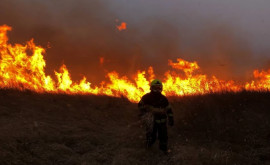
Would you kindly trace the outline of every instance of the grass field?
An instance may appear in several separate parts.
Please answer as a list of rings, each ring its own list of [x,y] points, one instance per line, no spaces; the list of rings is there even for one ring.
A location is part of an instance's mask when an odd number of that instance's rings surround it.
[[[198,165],[202,164],[209,165],[233,165],[270,164],[270,92],[249,92],[214,94],[169,98],[173,108],[175,119],[175,127],[169,127],[169,147],[173,152],[166,156],[159,149],[157,144],[150,149],[144,149],[144,132],[139,121],[137,105],[123,98],[115,98],[103,96],[93,96],[50,94],[39,94],[28,91],[22,92],[14,90],[1,89],[0,94],[0,165],[14,164],[23,165],[82,165],[105,164],[139,164],[154,165],[169,164]]]

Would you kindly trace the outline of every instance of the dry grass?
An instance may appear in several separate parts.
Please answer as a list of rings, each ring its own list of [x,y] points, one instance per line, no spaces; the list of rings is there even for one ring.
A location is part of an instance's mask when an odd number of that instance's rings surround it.
[[[212,164],[224,165],[249,164],[270,164],[270,92],[250,92],[215,94],[200,96],[188,96],[180,98],[170,98],[175,114],[175,126],[169,129],[169,143],[172,153],[166,156],[158,150],[157,145],[147,151],[143,146],[144,133],[138,122],[138,114],[137,105],[129,102],[125,99],[102,96],[94,96],[39,94],[28,91],[24,92],[2,89],[0,95],[0,164],[6,165],[11,164],[26,165],[63,164],[73,165],[112,164],[185,164],[189,165]]]

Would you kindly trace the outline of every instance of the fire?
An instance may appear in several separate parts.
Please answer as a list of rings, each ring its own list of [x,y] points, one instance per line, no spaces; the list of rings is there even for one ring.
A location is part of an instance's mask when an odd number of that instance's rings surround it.
[[[269,90],[270,88],[270,69],[267,71],[262,70],[261,72],[258,70],[254,70],[253,74],[254,78],[256,78],[257,81],[252,80],[251,83],[246,83],[245,88],[248,90],[258,90],[262,91],[265,90]]]
[[[92,86],[85,77],[78,82],[74,82],[71,78],[68,68],[64,64],[57,72],[56,70],[54,76],[47,75],[45,72],[46,62],[43,56],[45,49],[39,46],[36,46],[33,40],[31,40],[24,45],[18,44],[12,45],[8,43],[7,31],[9,31],[13,28],[3,24],[0,28],[0,88],[15,88],[21,90],[26,89],[41,93],[45,92],[56,93],[79,94],[84,94],[105,95],[117,97],[125,97],[134,102],[138,102],[141,96],[150,91],[149,81],[153,80],[155,77],[154,70],[152,66],[149,67],[147,71],[138,71],[131,81],[127,76],[120,76],[120,74],[115,71],[110,72],[106,75],[109,80],[101,82],[99,86]],[[204,74],[201,74],[200,68],[197,62],[189,62],[182,59],[178,58],[176,63],[168,59],[168,64],[172,69],[166,72],[163,79],[164,85],[163,93],[168,96],[177,96],[195,94],[202,94],[214,92],[228,91],[255,90],[268,90],[270,87],[270,70],[266,71],[261,71],[255,70],[253,74],[254,79],[250,82],[247,82],[242,84],[236,83],[232,80],[228,81],[220,80],[214,76],[210,77]],[[100,57],[100,64],[102,65],[104,61],[104,57]]]
[[[122,22],[120,25],[116,26],[119,31],[126,30],[127,26],[127,23],[126,22]]]
[[[192,72],[199,69],[199,67],[197,63],[198,62],[189,62],[179,58],[177,59],[178,63],[173,63],[172,60],[168,60],[169,63],[167,64],[169,65],[173,68],[181,70],[185,71],[183,72],[188,76],[189,74],[190,76]]]
[[[198,66],[197,62],[189,62],[179,58],[177,59],[178,63],[173,63],[170,59],[169,61],[169,65],[173,68],[180,71],[184,72],[184,73],[183,77],[179,72],[173,71],[169,71],[165,73],[164,92],[168,95],[175,96],[173,95],[181,96],[179,95],[192,94],[201,94],[213,92],[226,91],[234,91],[234,92],[242,90],[241,86],[235,84],[234,81],[227,81],[219,80],[214,76],[213,76],[209,78],[207,76],[203,74],[195,74],[195,71],[199,71],[200,67]]]

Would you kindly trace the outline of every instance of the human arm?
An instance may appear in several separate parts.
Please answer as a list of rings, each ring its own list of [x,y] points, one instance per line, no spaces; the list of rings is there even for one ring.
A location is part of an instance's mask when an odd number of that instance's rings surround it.
[[[172,108],[170,104],[168,104],[165,109],[166,111],[166,113],[168,117],[168,124],[171,126],[175,125],[174,124],[174,120]]]
[[[142,98],[138,104],[138,107],[140,112],[139,116],[142,116],[146,113],[151,111],[152,107],[152,106],[146,103],[147,102],[145,96],[143,97]]]

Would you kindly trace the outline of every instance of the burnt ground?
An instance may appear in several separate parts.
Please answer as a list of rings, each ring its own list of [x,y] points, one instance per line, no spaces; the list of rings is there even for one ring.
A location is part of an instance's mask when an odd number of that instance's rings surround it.
[[[178,98],[170,98],[174,112],[175,120],[175,126],[169,129],[169,145],[172,151],[170,155],[164,155],[158,148],[157,142],[151,149],[144,149],[144,133],[139,121],[137,105],[130,102],[123,98],[114,98],[103,96],[93,96],[50,94],[39,94],[28,91],[22,92],[4,89],[0,91],[0,165],[14,164],[23,165],[50,165],[55,164],[62,165],[125,164],[153,164],[158,165],[163,164],[204,165],[229,165],[270,164],[270,92],[251,92],[212,94],[201,96],[189,96]]]

